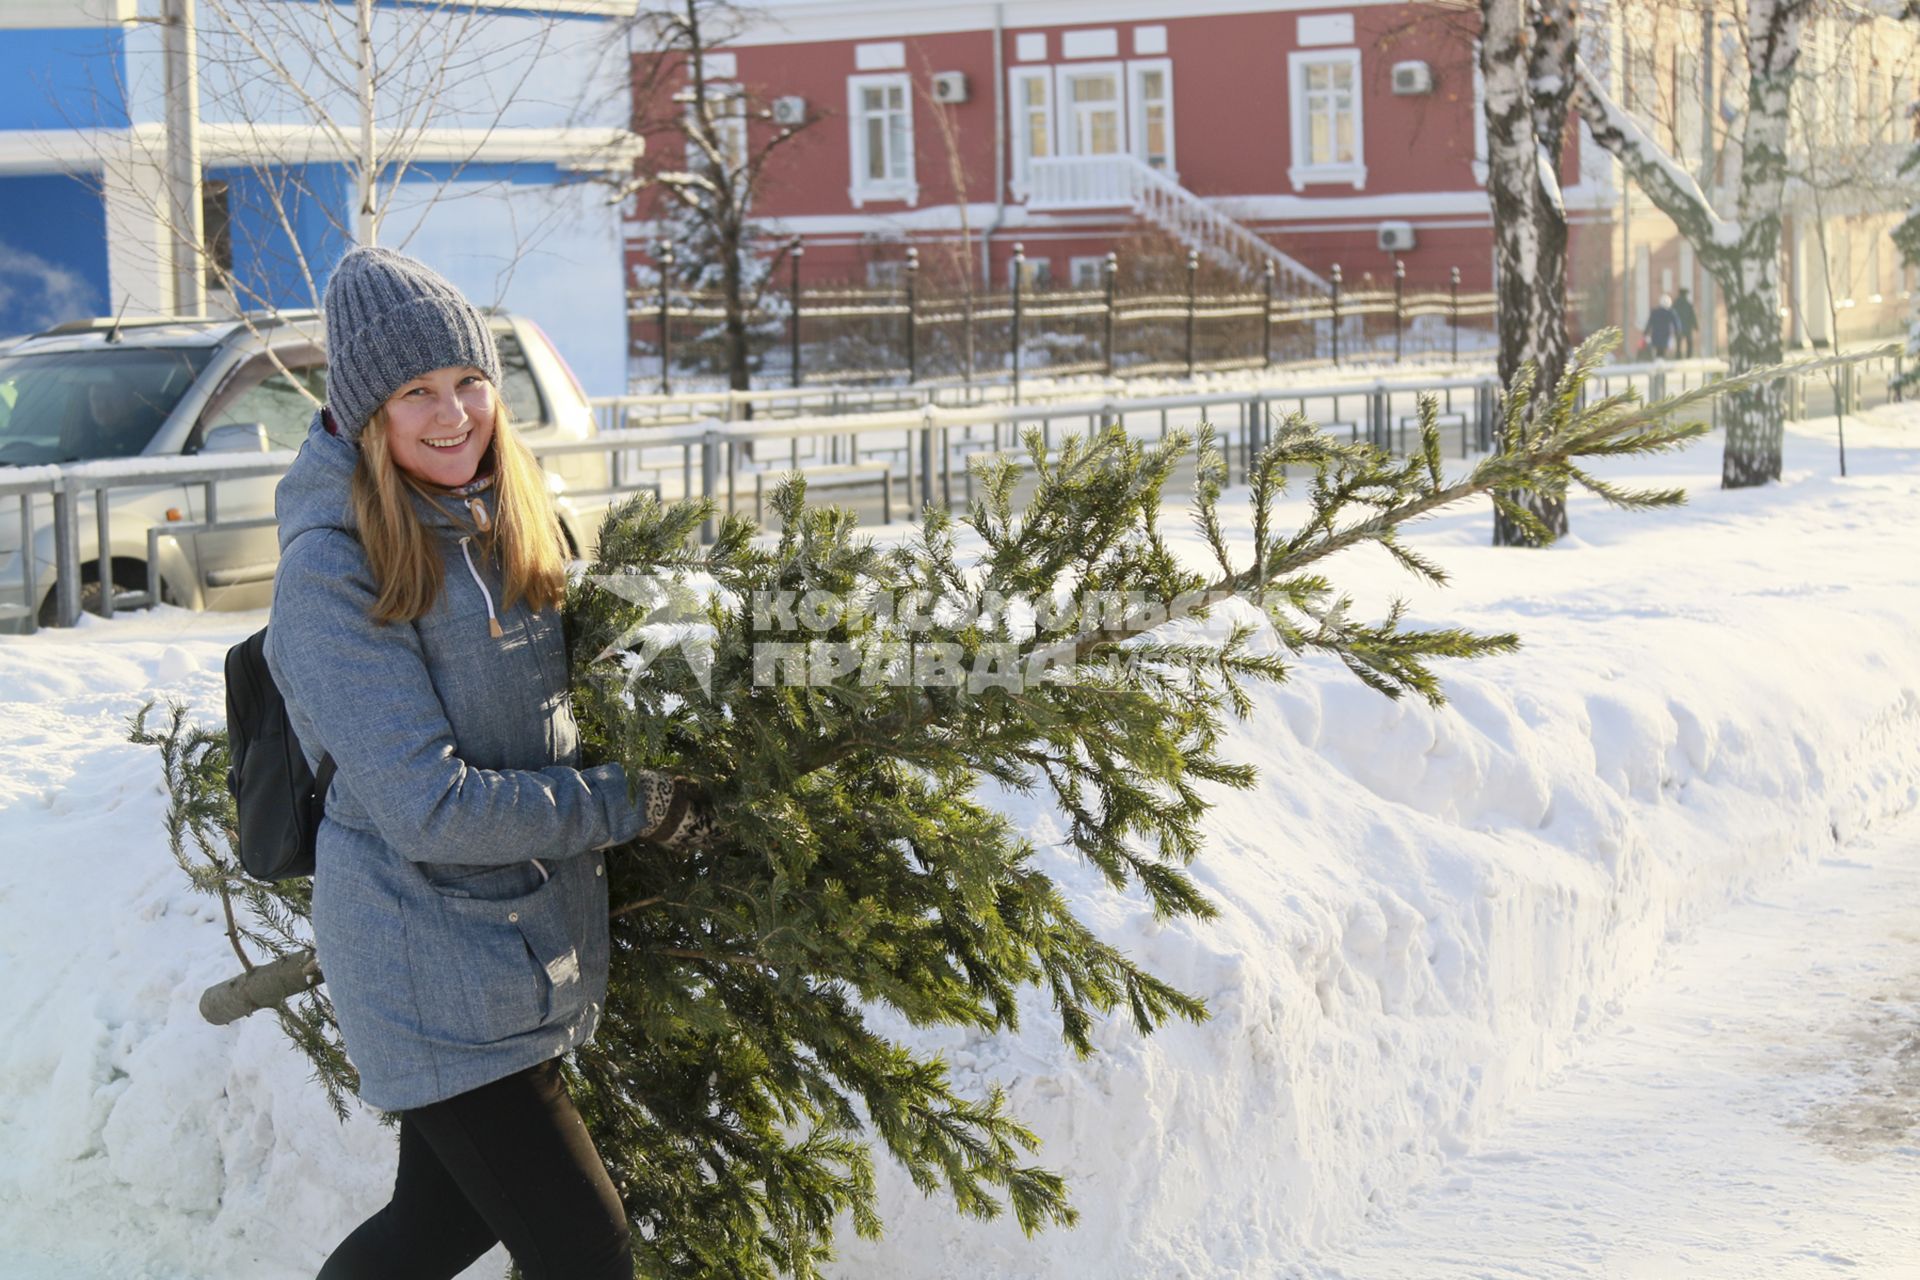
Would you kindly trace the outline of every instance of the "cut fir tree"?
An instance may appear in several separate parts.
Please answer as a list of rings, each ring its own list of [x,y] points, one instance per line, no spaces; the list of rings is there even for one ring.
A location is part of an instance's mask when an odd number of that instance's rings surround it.
[[[1432,404],[1423,407],[1422,452],[1405,460],[1328,440],[1300,419],[1286,422],[1250,470],[1253,542],[1235,553],[1216,515],[1226,464],[1209,432],[1143,445],[1115,430],[1047,452],[1036,430],[1025,441],[1038,489],[1017,517],[1010,498],[1020,469],[1004,456],[979,468],[980,496],[963,517],[982,545],[975,563],[960,562],[952,517],[932,507],[912,542],[882,550],[860,535],[846,510],[806,505],[802,479],[789,476],[772,499],[783,529],[772,548],[756,547],[752,523],[728,516],[710,548],[695,544],[708,504],[662,507],[646,496],[610,514],[596,562],[568,600],[576,711],[586,756],[699,777],[716,803],[722,840],[693,855],[637,846],[609,857],[615,913],[608,1016],[574,1064],[576,1094],[633,1216],[642,1273],[687,1276],[811,1276],[828,1256],[837,1217],[876,1234],[872,1148],[881,1147],[928,1193],[944,1189],[959,1212],[990,1218],[1009,1208],[1025,1231],[1075,1220],[1062,1179],[1030,1162],[1036,1142],[999,1095],[962,1097],[941,1061],[877,1030],[876,1007],[917,1026],[961,1026],[988,1035],[1017,1027],[1023,989],[1038,988],[1074,1052],[1089,1053],[1095,1020],[1117,1013],[1142,1034],[1206,1009],[1100,939],[1036,858],[1034,846],[975,794],[985,779],[1021,794],[1043,793],[1063,814],[1072,850],[1098,868],[1112,892],[1142,894],[1162,918],[1213,915],[1185,868],[1202,849],[1203,783],[1250,788],[1255,772],[1220,755],[1224,715],[1250,713],[1249,680],[1283,681],[1296,654],[1329,652],[1383,694],[1442,698],[1430,661],[1513,650],[1517,637],[1409,628],[1397,604],[1381,622],[1363,622],[1319,568],[1336,551],[1376,542],[1425,580],[1445,573],[1397,538],[1405,522],[1486,492],[1521,524],[1533,518],[1517,495],[1576,482],[1623,506],[1672,505],[1681,493],[1621,490],[1582,470],[1585,459],[1668,449],[1707,430],[1617,396],[1580,410],[1579,391],[1605,347],[1589,342],[1515,444],[1450,485],[1443,476]],[[1218,563],[1211,575],[1183,566],[1161,534],[1163,488],[1191,445],[1196,451],[1195,517]],[[1309,474],[1307,523],[1282,533],[1273,512],[1289,470]],[[1193,624],[1226,607],[1237,615],[1223,641]],[[1529,414],[1531,379],[1523,375],[1506,401],[1509,415]],[[712,588],[695,609],[675,594],[697,574]],[[1282,643],[1254,651],[1262,624]]]
[[[711,504],[628,503],[609,515],[590,574],[571,588],[567,605],[583,762],[668,770],[701,780],[718,815],[719,837],[698,853],[641,845],[610,851],[613,971],[597,1036],[569,1064],[570,1084],[630,1213],[641,1274],[686,1277],[816,1276],[841,1221],[876,1235],[875,1148],[963,1213],[990,1218],[1010,1209],[1027,1232],[1075,1221],[1063,1179],[1033,1162],[1036,1140],[997,1093],[971,1098],[954,1088],[943,1062],[884,1031],[893,1022],[1007,1032],[1035,993],[1074,1052],[1090,1053],[1096,1022],[1115,1015],[1146,1035],[1170,1019],[1203,1020],[1204,1003],[1150,974],[1087,926],[1022,834],[975,794],[986,781],[1057,806],[1073,852],[1098,869],[1111,892],[1141,895],[1162,918],[1208,919],[1214,910],[1185,870],[1203,848],[1204,783],[1246,789],[1255,773],[1220,754],[1225,716],[1251,713],[1248,681],[1282,681],[1299,655],[1329,654],[1382,694],[1443,700],[1431,661],[1514,650],[1517,637],[1409,627],[1401,605],[1365,622],[1323,571],[1338,551],[1377,543],[1423,580],[1444,582],[1444,571],[1398,539],[1405,523],[1485,493],[1514,522],[1534,519],[1518,495],[1582,485],[1614,504],[1640,509],[1682,502],[1681,492],[1625,490],[1587,472],[1589,460],[1672,449],[1708,429],[1675,413],[1779,371],[1763,371],[1642,408],[1626,394],[1581,406],[1584,385],[1616,334],[1587,342],[1537,408],[1529,369],[1508,389],[1506,445],[1451,482],[1443,475],[1433,403],[1422,405],[1422,450],[1405,460],[1326,439],[1299,418],[1284,423],[1250,468],[1251,540],[1232,547],[1217,516],[1226,463],[1210,433],[1144,444],[1113,430],[1048,451],[1037,431],[1025,439],[1037,489],[1016,517],[1012,458],[979,466],[980,497],[965,514],[981,551],[963,564],[951,516],[931,507],[912,542],[880,549],[843,509],[807,506],[798,476],[774,494],[783,529],[773,547],[755,546],[753,525],[729,515],[708,548],[695,542]],[[312,1018],[287,1028],[333,1088],[350,1081],[302,965],[300,899],[245,900],[219,841],[201,840],[202,857],[227,868],[194,881],[226,902],[235,951],[248,956],[234,907],[294,914],[258,936]],[[1163,489],[1190,447],[1197,467],[1192,514],[1218,564],[1205,575],[1181,562],[1161,534]],[[188,817],[219,826],[205,794],[220,772],[169,768],[175,840]],[[1307,519],[1281,531],[1274,512],[1289,473],[1306,476]],[[179,714],[171,736],[148,738],[184,761]],[[1232,623],[1223,640],[1199,629],[1216,610]],[[692,624],[659,608],[695,598]]]

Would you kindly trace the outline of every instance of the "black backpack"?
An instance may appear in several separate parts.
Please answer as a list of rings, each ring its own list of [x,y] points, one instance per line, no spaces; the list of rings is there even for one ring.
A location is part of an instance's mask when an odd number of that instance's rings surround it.
[[[225,664],[230,765],[226,782],[236,804],[237,853],[245,870],[256,879],[270,882],[314,874],[316,838],[335,764],[330,755],[323,755],[317,776],[310,770],[264,656],[265,628],[230,649]]]

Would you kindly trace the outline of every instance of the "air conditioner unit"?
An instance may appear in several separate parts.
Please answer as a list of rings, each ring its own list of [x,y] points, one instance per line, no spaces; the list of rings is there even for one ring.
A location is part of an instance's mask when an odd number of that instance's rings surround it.
[[[1392,90],[1395,95],[1419,95],[1431,93],[1433,89],[1432,73],[1429,64],[1423,61],[1405,61],[1394,64],[1392,71]]]
[[[795,96],[786,96],[775,99],[772,104],[772,118],[774,123],[782,125],[795,126],[805,123],[807,103],[803,97]]]
[[[1380,222],[1377,231],[1378,246],[1382,251],[1400,253],[1412,250],[1415,246],[1415,233],[1412,224],[1402,221]]]
[[[932,79],[932,96],[935,103],[952,104],[966,103],[969,97],[969,89],[967,77],[964,72],[950,71],[935,74]]]

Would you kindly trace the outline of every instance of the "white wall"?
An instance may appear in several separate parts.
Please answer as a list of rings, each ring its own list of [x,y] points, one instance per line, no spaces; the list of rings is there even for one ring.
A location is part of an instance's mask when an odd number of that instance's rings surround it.
[[[617,394],[625,390],[626,327],[620,209],[606,203],[606,187],[587,183],[559,187],[509,186],[500,183],[404,184],[383,225],[381,243],[422,258],[460,287],[477,305],[497,304],[532,317],[551,337],[590,394]]]

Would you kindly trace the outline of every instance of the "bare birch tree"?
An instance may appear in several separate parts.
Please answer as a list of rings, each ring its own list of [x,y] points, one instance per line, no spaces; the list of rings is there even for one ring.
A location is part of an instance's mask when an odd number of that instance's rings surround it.
[[[1792,124],[1798,141],[1789,158],[1789,201],[1796,214],[1810,214],[1811,244],[1804,235],[1795,252],[1807,268],[1799,299],[1803,330],[1814,304],[1807,296],[1816,282],[1828,341],[1837,349],[1842,335],[1842,312],[1862,290],[1877,296],[1881,290],[1880,247],[1876,242],[1866,259],[1872,264],[1863,282],[1855,234],[1834,235],[1835,223],[1869,216],[1868,236],[1877,239],[1888,213],[1903,208],[1911,198],[1911,178],[1904,172],[1910,148],[1901,142],[1899,125],[1907,123],[1908,103],[1899,102],[1899,85],[1911,84],[1920,68],[1920,42],[1876,40],[1883,16],[1868,9],[1843,8],[1830,16],[1824,39],[1810,41],[1803,53],[1803,91],[1794,94]],[[1846,475],[1845,422],[1853,380],[1848,369],[1836,365],[1825,372],[1834,407],[1840,474]]]
[[[763,298],[790,249],[789,240],[770,237],[753,221],[752,209],[771,160],[822,115],[809,103],[794,122],[777,121],[773,104],[753,86],[716,72],[726,55],[720,51],[747,26],[748,12],[722,0],[686,0],[669,6],[642,9],[634,18],[635,127],[651,144],[625,193],[655,195],[657,221],[683,229],[675,260],[684,281],[715,286],[720,297],[728,386],[748,390],[752,381],[751,328]]]
[[[196,181],[202,167],[240,175],[244,192],[228,183],[217,202],[164,189],[141,191],[173,242],[178,278],[200,277],[245,321],[247,310],[276,310],[287,286],[317,308],[324,283],[324,262],[314,261],[314,242],[377,244],[403,183],[409,184],[405,212],[416,219],[453,194],[469,168],[481,161],[550,162],[581,170],[626,168],[638,152],[638,139],[621,127],[581,127],[573,123],[593,106],[587,89],[608,79],[576,66],[568,80],[578,95],[572,103],[554,102],[533,74],[553,48],[560,18],[454,2],[377,6],[370,0],[303,3],[286,0],[199,0],[175,8],[200,17],[169,37],[188,39],[197,104],[187,120]],[[132,128],[125,151],[102,151],[103,185],[143,190],[142,173],[168,169],[183,146],[180,121],[164,130]],[[504,128],[505,121],[534,104],[567,123],[553,128]],[[195,310],[196,290],[175,287],[176,309]],[[520,230],[521,245],[539,236],[538,225]],[[233,214],[202,221],[204,206]],[[327,180],[344,169],[346,193]],[[425,165],[437,170],[437,180],[421,180]],[[183,86],[167,84],[170,102]]]
[[[1905,126],[1905,137],[1910,143],[1898,172],[1910,191],[1920,190],[1920,142],[1913,141],[1920,132],[1920,77],[1907,80],[1908,95],[1905,101],[1895,99],[1895,119]],[[1920,196],[1908,204],[1905,218],[1894,231],[1892,237],[1904,265],[1909,268],[1920,268]],[[1908,365],[1901,382],[1902,388],[1910,390],[1920,382],[1920,290],[1916,290],[1910,306],[1907,347]],[[1912,29],[1920,28],[1920,0],[1906,0],[1901,19]]]
[[[1577,64],[1577,106],[1596,142],[1620,161],[1627,174],[1679,230],[1720,289],[1727,320],[1729,366],[1732,374],[1779,363],[1782,353],[1780,256],[1789,156],[1790,109],[1804,37],[1816,0],[1744,0],[1743,93],[1729,95],[1737,116],[1737,171],[1730,210],[1716,205],[1693,174],[1619,103],[1605,71],[1581,59]],[[1764,484],[1780,477],[1785,413],[1783,384],[1776,381],[1733,393],[1722,403],[1721,419],[1727,429],[1721,482],[1727,488]]]

